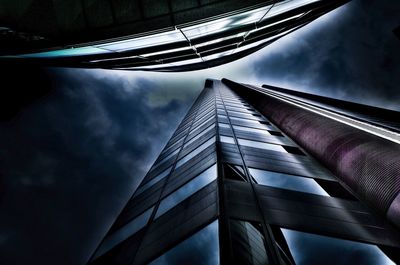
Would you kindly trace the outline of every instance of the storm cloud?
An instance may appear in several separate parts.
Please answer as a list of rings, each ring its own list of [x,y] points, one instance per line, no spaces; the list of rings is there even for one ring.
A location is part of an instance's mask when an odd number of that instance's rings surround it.
[[[184,93],[167,93],[158,90],[161,85],[155,81],[138,77],[129,78],[102,71],[89,71],[65,69],[52,69],[46,75],[52,80],[48,84],[27,80],[13,83],[21,87],[20,92],[42,85],[49,86],[44,93],[13,113],[16,116],[10,117],[1,123],[1,169],[3,186],[0,225],[0,255],[4,264],[80,264],[84,263],[140,181],[201,89],[187,88]]]

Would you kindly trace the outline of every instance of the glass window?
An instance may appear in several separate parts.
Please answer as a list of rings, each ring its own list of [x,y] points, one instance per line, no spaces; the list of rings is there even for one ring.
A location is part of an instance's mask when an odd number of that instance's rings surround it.
[[[318,184],[314,179],[282,173],[275,172],[257,169],[249,168],[250,173],[258,184],[279,188],[297,191],[319,195],[326,196],[330,195],[320,186]]]
[[[176,165],[175,169],[179,167],[204,150],[215,142],[215,136],[214,136],[201,145],[191,152],[179,160]]]
[[[213,115],[209,115],[211,116],[207,118],[206,116],[202,118],[202,119],[195,122],[194,122],[192,127],[194,128],[198,126],[196,125],[199,125],[199,123],[203,124],[207,123],[216,117]],[[203,119],[208,118],[205,120]]]
[[[216,265],[220,264],[219,257],[219,252],[218,221],[216,220],[204,228],[193,235],[150,263],[149,265],[179,265],[183,264],[200,265]]]
[[[42,58],[63,57],[76,56],[89,55],[98,54],[111,53],[108,50],[89,46],[85,47],[81,47],[65,49],[42,52],[37,53],[25,54],[20,55],[21,57],[30,58]]]
[[[232,111],[228,110],[229,115],[232,116],[242,117],[246,119],[260,120],[261,116],[258,117],[251,113],[247,113],[235,111]]]
[[[224,128],[230,128],[230,125],[225,123],[218,123],[218,126]]]
[[[250,120],[246,118],[231,117],[229,118],[233,121],[246,122],[246,123],[261,124],[256,120]]]
[[[180,148],[178,148],[170,154],[168,155],[164,158],[156,163],[156,165],[154,165],[154,169],[155,168],[159,165],[160,165],[164,162],[176,155],[180,150]]]
[[[133,235],[145,226],[149,220],[154,207],[152,207],[146,211],[129,222],[110,235],[106,237],[94,255],[93,260],[110,250],[114,247],[120,243]]]
[[[207,128],[194,137],[189,140],[189,141],[185,143],[185,147],[186,147],[201,137],[209,132],[215,128],[215,125],[213,124]]]
[[[243,107],[227,107],[227,110],[230,111],[234,111],[239,113],[243,113],[252,114],[256,112],[250,110]]]
[[[286,240],[292,255],[297,265],[311,265],[315,264],[334,265],[351,265],[355,264],[370,265],[395,265],[376,245],[374,245],[324,236],[280,228]]]
[[[162,155],[164,155],[172,151],[176,148],[177,148],[181,145],[182,145],[184,138],[180,139],[174,143],[170,145],[171,144],[166,145],[169,146],[165,149],[163,151],[161,154]]]
[[[271,134],[266,130],[259,129],[247,127],[235,125],[233,125],[233,127],[235,130],[242,131],[257,133],[269,135]]]
[[[235,144],[234,138],[226,136],[220,136],[220,141],[223,142],[233,144]]]
[[[170,43],[181,41],[186,41],[185,37],[177,30],[167,32],[132,39],[109,43],[105,44],[97,45],[97,47],[102,48],[107,50],[118,51],[118,52],[128,50],[136,49]]]
[[[170,173],[172,166],[170,167],[161,173],[157,176],[152,179],[137,189],[137,190],[134,195],[134,197],[138,196],[140,194],[144,191],[146,190],[164,178]]]
[[[163,199],[160,204],[155,217],[156,218],[163,214],[190,196],[216,179],[217,175],[217,168],[215,164],[209,168],[187,183],[174,192]]]
[[[260,223],[237,220],[232,219],[228,222],[230,223],[230,228],[232,241],[232,245],[234,257],[237,264],[252,264],[254,265],[269,264],[268,259],[267,253],[265,247],[265,239],[262,233],[262,227]]]
[[[240,145],[246,146],[263,149],[275,151],[288,153],[282,146],[274,144],[267,143],[256,141],[249,140],[238,138],[238,141]]]

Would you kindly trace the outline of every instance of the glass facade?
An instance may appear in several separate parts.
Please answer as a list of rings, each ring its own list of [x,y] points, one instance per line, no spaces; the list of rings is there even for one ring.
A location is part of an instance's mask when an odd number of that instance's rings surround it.
[[[165,198],[161,201],[155,217],[156,218],[163,214],[167,211],[175,206],[187,198],[191,195],[207,185],[216,179],[217,176],[216,167],[215,165],[210,168],[206,170],[192,180]]]
[[[318,185],[316,181],[310,178],[306,178],[287,174],[257,169],[249,168],[249,171],[251,175],[256,181],[257,184],[259,184],[273,187],[297,191],[319,195],[326,196],[330,195],[322,188]]]
[[[375,264],[386,265],[394,265],[395,263],[388,258],[378,247],[374,245],[357,242],[307,233],[286,229],[282,229],[283,234],[289,246],[289,248],[297,265],[318,264],[334,265],[339,264],[360,264],[371,265]]]
[[[397,231],[363,204],[329,171],[322,166],[253,106],[233,89],[220,81],[208,79],[205,87],[126,206],[91,259],[92,265],[165,264],[270,264],[276,265],[351,264],[395,264],[400,240]]]
[[[219,250],[218,227],[218,222],[214,221],[201,230],[179,244],[164,254],[148,264],[151,265],[177,265],[182,264],[205,265],[216,265],[220,264],[219,259]]]

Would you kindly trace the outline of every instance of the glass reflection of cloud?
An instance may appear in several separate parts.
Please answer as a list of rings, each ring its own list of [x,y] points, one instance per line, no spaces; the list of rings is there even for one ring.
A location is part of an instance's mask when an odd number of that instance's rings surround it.
[[[313,264],[336,265],[352,265],[356,264],[369,265],[395,265],[378,247],[374,245],[341,239],[324,236],[292,230],[281,228],[282,233],[283,233],[293,257],[297,265],[309,265]]]
[[[126,224],[109,236],[105,238],[101,245],[96,251],[93,257],[95,259],[110,250],[114,247],[120,243],[133,235],[141,229],[146,225],[154,208],[152,207]]]
[[[256,169],[252,168],[249,168],[250,173],[254,177],[258,184],[270,186],[280,188],[308,193],[325,196],[330,196],[321,186],[320,187],[314,179],[282,173]]]
[[[176,163],[175,170],[184,164],[192,158],[194,157],[213,144],[214,144],[215,140],[215,136],[214,136],[202,144],[198,147],[182,158]]]
[[[179,265],[183,264],[198,265],[217,265],[220,263],[219,258],[219,250],[218,227],[218,220],[216,220],[193,235],[150,263],[149,265]]]
[[[174,192],[162,200],[156,213],[155,218],[157,218],[190,196],[216,179],[217,175],[217,169],[215,164],[209,168],[190,181]]]

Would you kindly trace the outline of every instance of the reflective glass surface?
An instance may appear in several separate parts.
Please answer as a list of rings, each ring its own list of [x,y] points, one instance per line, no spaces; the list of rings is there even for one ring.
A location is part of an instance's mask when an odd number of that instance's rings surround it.
[[[215,136],[214,136],[201,145],[191,152],[179,160],[176,165],[175,169],[179,167],[204,150],[215,142]]]
[[[233,125],[233,127],[235,130],[248,132],[264,134],[265,135],[270,135],[270,133],[266,130],[259,129],[247,127],[235,125]]]
[[[265,239],[262,233],[260,232],[262,228],[259,223],[252,223],[240,220],[231,219],[229,222],[232,240],[232,245],[235,261],[237,261],[237,264],[243,264],[262,265],[269,264],[268,259],[267,253],[265,247]]]
[[[21,57],[30,58],[35,58],[58,57],[79,56],[84,55],[99,54],[110,53],[110,51],[90,46],[86,47],[81,47],[66,49],[49,51],[36,53],[28,54],[21,55]]]
[[[155,168],[159,165],[171,158],[177,154],[178,154],[178,153],[180,150],[180,148],[177,149],[170,154],[168,155],[164,158],[157,162],[158,163],[154,165],[154,169]]]
[[[142,186],[137,189],[134,195],[134,197],[138,196],[140,194],[144,191],[146,190],[164,178],[170,173],[172,166],[170,167],[161,173],[160,174],[149,181]]]
[[[319,195],[326,196],[330,195],[320,186],[318,184],[314,179],[308,178],[276,172],[251,168],[248,169],[250,173],[257,182],[259,184],[274,187],[291,190],[314,194]]]
[[[218,126],[224,128],[230,128],[229,124],[223,123],[218,123]]]
[[[214,124],[211,125],[211,126],[204,130],[200,133],[191,139],[187,142],[185,143],[185,147],[189,145],[201,137],[209,132],[215,128]]]
[[[233,144],[235,144],[234,138],[232,137],[224,136],[220,136],[220,141],[223,142]]]
[[[110,250],[117,245],[128,238],[133,235],[145,226],[149,220],[151,214],[154,208],[152,207],[146,211],[129,222],[106,238],[105,239],[96,252],[93,258],[94,259],[100,256]]]
[[[394,265],[395,263],[388,258],[377,246],[353,241],[329,237],[286,229],[281,229],[294,259],[297,265],[312,265],[316,264],[331,265]]]
[[[177,30],[143,37],[131,39],[116,42],[112,42],[107,44],[97,45],[97,47],[113,51],[120,51],[129,50],[147,47],[163,44],[175,42],[180,41],[185,41],[184,36]]]
[[[266,143],[257,141],[248,140],[239,138],[238,141],[240,145],[246,146],[263,149],[287,153],[287,152],[283,147],[279,145]]]
[[[150,265],[216,265],[220,264],[219,257],[219,249],[218,226],[218,221],[216,220],[201,230],[196,233],[173,248],[161,256],[151,262]]]
[[[190,196],[216,179],[217,175],[217,168],[215,164],[209,168],[190,181],[174,192],[163,199],[160,204],[155,217],[156,218],[175,206]]]

